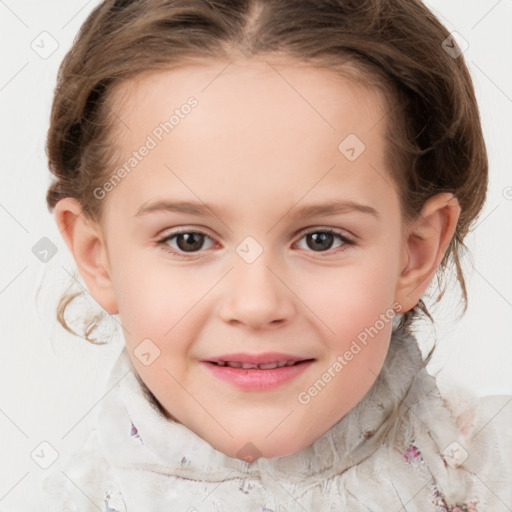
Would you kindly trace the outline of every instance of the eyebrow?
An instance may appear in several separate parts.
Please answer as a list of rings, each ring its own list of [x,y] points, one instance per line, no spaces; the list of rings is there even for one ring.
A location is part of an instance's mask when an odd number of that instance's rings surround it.
[[[306,205],[296,208],[292,208],[288,214],[288,217],[294,219],[318,216],[334,215],[343,213],[358,212],[368,214],[378,219],[380,215],[378,211],[369,205],[365,205],[352,201],[333,201],[318,204]],[[206,203],[178,201],[158,200],[153,202],[146,202],[140,207],[135,215],[136,217],[148,214],[153,212],[164,211],[193,214],[206,216],[213,213],[216,217],[222,217],[224,210]]]

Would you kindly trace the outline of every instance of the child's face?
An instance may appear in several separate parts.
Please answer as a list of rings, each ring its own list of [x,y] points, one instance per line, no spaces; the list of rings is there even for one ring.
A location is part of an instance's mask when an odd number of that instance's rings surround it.
[[[233,63],[224,69],[225,63],[203,64],[151,75],[128,84],[125,104],[113,109],[121,120],[119,142],[123,164],[137,151],[137,164],[105,197],[104,231],[115,301],[132,361],[144,382],[169,414],[219,450],[234,457],[278,456],[294,452],[314,442],[358,403],[373,384],[383,364],[390,340],[393,303],[402,301],[396,283],[407,259],[402,242],[399,199],[385,168],[385,125],[381,96],[330,74],[299,65],[272,65],[255,59]],[[287,369],[234,369],[207,362],[222,359],[238,362],[267,354],[266,363],[296,359],[309,361]],[[302,209],[336,203],[353,202],[375,209],[376,214],[354,209],[301,214]],[[194,204],[202,213],[164,209],[136,214],[158,202]],[[178,231],[200,234],[169,238],[165,245],[155,242]],[[166,133],[160,125],[174,115],[174,127]],[[182,108],[192,95],[198,105]],[[354,241],[355,245],[344,242],[338,235]]]

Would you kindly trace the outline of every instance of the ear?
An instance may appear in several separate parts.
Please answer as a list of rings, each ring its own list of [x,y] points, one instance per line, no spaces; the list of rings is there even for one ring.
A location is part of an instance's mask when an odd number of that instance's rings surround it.
[[[418,219],[408,226],[407,234],[402,251],[401,270],[396,287],[395,300],[403,306],[399,313],[404,313],[415,307],[433,278],[455,232],[461,209],[458,200],[452,193],[440,193],[428,199],[425,203]]]
[[[59,201],[55,206],[54,213],[56,222],[63,238],[73,256],[79,271],[89,291],[99,304],[108,312],[112,314],[118,313],[118,308],[110,275],[110,270],[107,250],[101,227],[96,223],[87,218],[77,200],[73,198],[67,197]]]

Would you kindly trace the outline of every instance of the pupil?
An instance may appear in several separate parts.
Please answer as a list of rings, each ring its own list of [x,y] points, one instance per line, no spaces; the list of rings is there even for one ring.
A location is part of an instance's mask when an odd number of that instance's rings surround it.
[[[311,249],[315,250],[319,248],[322,249],[329,249],[332,244],[333,240],[333,233],[313,233],[308,235],[307,236],[308,245]],[[312,244],[308,243],[312,240]]]
[[[202,245],[203,241],[203,235],[199,233],[183,233],[177,235],[177,244],[180,250],[192,252],[192,251],[200,249]],[[181,243],[184,241],[186,243]]]

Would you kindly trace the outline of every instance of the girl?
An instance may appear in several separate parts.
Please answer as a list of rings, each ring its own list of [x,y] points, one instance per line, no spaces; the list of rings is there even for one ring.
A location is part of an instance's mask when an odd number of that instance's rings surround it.
[[[411,329],[421,313],[431,317],[422,299],[434,276],[455,273],[467,300],[459,258],[465,236],[484,205],[487,182],[487,159],[472,82],[454,38],[418,0],[322,1],[108,0],[92,10],[60,68],[48,137],[49,164],[56,178],[46,198],[90,293],[109,314],[118,316],[125,342],[97,411],[97,426],[82,449],[41,483],[36,510],[169,511],[503,511],[512,509],[511,396],[468,401],[464,393],[444,398],[426,369],[432,350],[424,359]],[[63,298],[58,316],[65,327],[64,311],[73,296]]]

